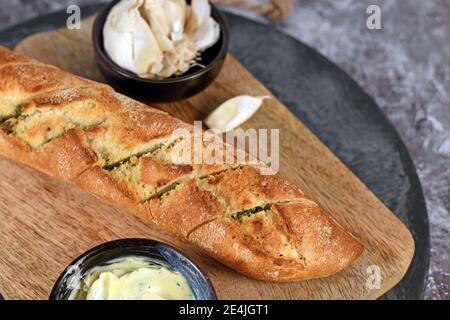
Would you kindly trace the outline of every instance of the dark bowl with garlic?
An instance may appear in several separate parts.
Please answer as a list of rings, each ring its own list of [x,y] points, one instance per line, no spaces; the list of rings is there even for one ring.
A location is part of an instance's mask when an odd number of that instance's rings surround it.
[[[206,88],[220,73],[228,50],[229,36],[228,27],[224,16],[217,7],[205,0],[114,0],[107,4],[97,16],[93,29],[93,45],[98,66],[105,78],[117,91],[153,102],[167,102],[185,99],[198,93]]]

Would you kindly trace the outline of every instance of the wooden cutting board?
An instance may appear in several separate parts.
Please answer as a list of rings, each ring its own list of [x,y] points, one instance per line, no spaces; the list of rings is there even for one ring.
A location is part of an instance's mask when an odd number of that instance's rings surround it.
[[[380,296],[394,286],[405,274],[414,253],[414,241],[409,231],[339,159],[325,146],[275,97],[266,102],[253,118],[244,124],[242,128],[280,128],[280,172],[309,194],[340,223],[358,237],[365,247],[364,253],[351,267],[336,275],[321,279],[281,284],[258,281],[241,275],[200,253],[193,247],[155,231],[129,213],[111,206],[78,188],[58,181],[37,171],[0,157],[0,244],[0,292],[8,299],[46,299],[55,281],[63,270],[73,259],[93,246],[114,239],[130,237],[141,237],[162,240],[177,247],[194,260],[209,276],[220,299],[372,299]],[[53,64],[76,74],[99,81],[103,80],[94,60],[90,37],[93,17],[82,22],[82,29],[71,31],[64,29],[34,35],[24,39],[15,49],[42,62]],[[228,98],[239,94],[262,95],[272,94],[245,69],[233,56],[229,55],[218,79],[205,91],[189,100],[156,106],[189,123],[202,119],[215,107]],[[372,270],[380,269],[380,285],[377,289],[367,285],[373,278]]]

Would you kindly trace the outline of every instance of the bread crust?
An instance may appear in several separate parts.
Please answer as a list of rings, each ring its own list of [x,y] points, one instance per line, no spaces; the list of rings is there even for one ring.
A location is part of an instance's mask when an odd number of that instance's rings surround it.
[[[323,277],[338,272],[353,263],[362,252],[363,246],[313,201],[294,185],[278,175],[266,176],[261,174],[259,169],[261,165],[211,163],[204,157],[202,163],[193,164],[192,160],[197,156],[196,151],[180,156],[174,150],[190,144],[199,137],[193,127],[159,110],[151,108],[115,92],[108,86],[74,76],[52,66],[45,65],[0,47],[0,154],[28,165],[66,182],[76,185],[114,205],[124,208],[168,234],[193,243],[210,255],[233,269],[255,278],[270,281],[292,281]],[[202,136],[201,145],[205,150],[214,145],[224,146],[211,135]],[[222,154],[209,156],[230,156],[236,161],[235,155],[225,147]],[[188,132],[186,137],[174,137],[174,132],[180,129]]]
[[[220,218],[200,226],[189,235],[189,239],[195,243],[202,243],[202,247],[208,254],[217,258],[223,263],[232,268],[237,269],[242,273],[258,279],[281,282],[304,280],[332,275],[351,265],[362,252],[363,248],[355,238],[341,227],[316,204],[310,200],[306,203],[278,204],[272,206],[270,210],[278,214],[285,231],[287,238],[292,240],[297,255],[286,256],[280,253],[272,254],[265,247],[280,243],[273,234],[277,234],[275,225],[266,227],[270,232],[259,233],[259,237],[242,232],[242,224],[235,220],[227,218]],[[299,217],[300,213],[306,213],[303,217]]]

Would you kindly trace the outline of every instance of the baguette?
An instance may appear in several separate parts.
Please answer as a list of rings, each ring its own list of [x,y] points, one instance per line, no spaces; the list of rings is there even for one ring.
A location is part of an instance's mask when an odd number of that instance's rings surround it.
[[[115,92],[108,86],[72,75],[52,66],[43,64],[0,46],[0,154],[44,172],[61,180],[78,186],[108,202],[126,209],[155,227],[173,236],[192,243],[222,263],[248,276],[267,281],[293,281],[327,276],[338,272],[351,264],[362,252],[363,246],[298,188],[278,175],[263,176],[257,168],[262,165],[209,163],[193,164],[194,153],[173,158],[174,149],[197,138],[193,127],[159,110],[147,106]],[[187,139],[174,138],[173,131],[183,129],[190,133]],[[201,144],[205,147],[214,142],[202,140]]]

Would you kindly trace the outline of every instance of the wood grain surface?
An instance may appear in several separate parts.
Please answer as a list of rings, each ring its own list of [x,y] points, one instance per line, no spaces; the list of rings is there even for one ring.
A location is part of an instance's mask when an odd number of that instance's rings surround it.
[[[274,97],[267,101],[254,117],[244,124],[243,128],[271,128],[280,129],[280,172],[309,194],[341,224],[359,238],[365,247],[364,253],[351,267],[336,275],[321,279],[281,284],[259,281],[241,275],[196,251],[193,247],[152,229],[127,212],[113,207],[76,187],[65,184],[32,169],[0,157],[0,244],[0,292],[10,299],[46,299],[55,281],[66,266],[76,257],[91,247],[109,240],[130,237],[141,237],[162,240],[177,247],[196,262],[209,276],[220,299],[371,299],[379,296],[391,288],[403,277],[413,256],[414,242],[409,231],[342,162],[338,159],[279,101]],[[53,64],[76,74],[101,81],[102,77],[95,64],[90,40],[91,18],[82,22],[82,29],[71,31],[64,29],[34,35],[25,39],[17,46],[16,50],[41,61]],[[223,70],[218,79],[204,92],[186,101],[156,106],[190,123],[194,120],[202,120],[209,111],[228,98],[239,94],[270,95],[269,91],[259,82],[232,56],[228,56]],[[381,283],[379,288],[367,287],[371,275],[367,269],[373,266],[380,268]]]

